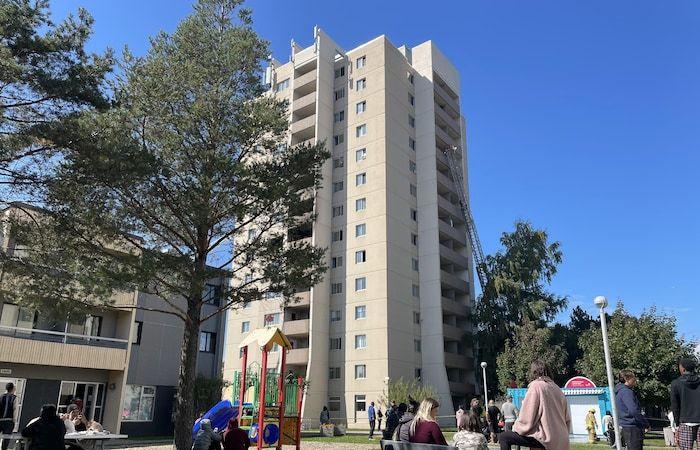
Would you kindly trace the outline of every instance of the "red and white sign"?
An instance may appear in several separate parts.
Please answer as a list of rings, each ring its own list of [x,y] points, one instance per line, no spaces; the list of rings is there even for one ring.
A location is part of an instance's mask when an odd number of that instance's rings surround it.
[[[597,386],[591,380],[585,377],[581,376],[576,376],[566,381],[564,388],[573,389],[590,388],[594,388]]]

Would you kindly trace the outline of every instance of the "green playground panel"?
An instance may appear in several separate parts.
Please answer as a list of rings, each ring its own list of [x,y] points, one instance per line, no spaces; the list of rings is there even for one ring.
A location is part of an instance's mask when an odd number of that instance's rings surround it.
[[[286,379],[282,378],[278,372],[267,372],[266,377],[265,407],[271,407],[278,406],[278,384],[281,378],[285,381],[284,385],[285,393],[285,415],[294,416],[298,415],[298,378],[294,378],[290,377]],[[246,375],[246,392],[252,385],[253,389],[253,406],[257,411],[260,388],[259,374],[248,372]],[[237,398],[240,392],[241,372],[235,372],[233,379],[232,388],[233,398]]]

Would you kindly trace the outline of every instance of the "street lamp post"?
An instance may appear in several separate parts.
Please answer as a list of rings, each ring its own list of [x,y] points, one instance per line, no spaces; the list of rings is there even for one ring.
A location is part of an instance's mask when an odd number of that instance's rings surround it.
[[[598,308],[599,306],[601,327],[608,382],[610,391],[613,420],[615,435],[615,444],[617,450],[621,450],[621,440],[617,409],[614,388],[614,381],[610,353],[608,339],[607,326],[605,313],[605,309],[608,304],[606,297],[602,296],[598,296],[594,298],[594,303]]]
[[[480,365],[482,369],[483,377],[484,393],[485,403],[484,407],[486,408],[488,404],[488,395],[487,388],[486,371],[487,363],[482,361]]]

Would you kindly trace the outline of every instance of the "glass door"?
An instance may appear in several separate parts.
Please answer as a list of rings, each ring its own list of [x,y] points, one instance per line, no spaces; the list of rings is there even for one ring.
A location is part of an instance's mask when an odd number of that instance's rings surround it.
[[[74,399],[78,398],[82,400],[83,406],[83,413],[87,420],[95,420],[98,422],[102,422],[102,416],[104,397],[104,391],[105,387],[104,383],[76,382],[64,381],[61,385],[61,391],[59,397],[59,412],[65,412],[68,406]]]
[[[26,379],[10,378],[4,378],[0,378],[0,388],[4,389],[7,383],[12,382],[15,386],[16,392],[15,390],[16,399],[17,417],[21,417],[22,402]],[[17,432],[18,430],[19,423],[16,422],[14,432]]]

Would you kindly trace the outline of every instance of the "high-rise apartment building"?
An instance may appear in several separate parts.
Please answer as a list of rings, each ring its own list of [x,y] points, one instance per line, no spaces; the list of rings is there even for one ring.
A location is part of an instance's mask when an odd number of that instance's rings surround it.
[[[460,113],[460,80],[456,69],[431,41],[412,47],[396,47],[383,35],[346,52],[319,28],[314,29],[314,44],[303,49],[292,43],[291,60],[283,65],[273,59],[267,72],[271,93],[289,102],[290,123],[289,144],[325,141],[333,156],[323,168],[323,187],[314,194],[313,210],[317,216],[311,230],[289,235],[289,239],[307,239],[327,250],[328,271],[322,283],[300,294],[300,302],[284,306],[272,298],[254,302],[228,315],[224,377],[231,380],[241,363],[238,345],[247,332],[265,326],[280,326],[295,346],[286,356],[289,368],[311,382],[304,399],[304,423],[316,424],[323,405],[329,406],[333,420],[347,420],[349,427],[367,426],[366,406],[380,398],[390,380],[419,378],[436,389],[442,404],[441,413],[448,415],[474,391],[474,369],[469,312],[474,297],[471,254],[457,194],[442,150],[455,146],[465,149],[464,121]],[[465,152],[459,152],[464,181],[467,177]],[[269,368],[279,364],[279,351],[271,353]],[[250,354],[249,360],[259,360],[259,352]]]

